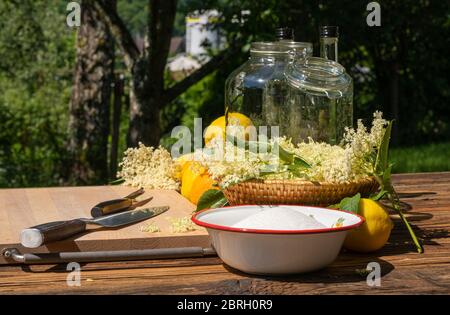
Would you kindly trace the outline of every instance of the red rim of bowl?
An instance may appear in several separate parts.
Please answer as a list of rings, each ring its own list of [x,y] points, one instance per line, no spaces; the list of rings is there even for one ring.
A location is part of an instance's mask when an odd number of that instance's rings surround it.
[[[197,219],[197,216],[205,212],[212,210],[216,210],[230,208],[235,208],[253,206],[269,206],[267,205],[241,205],[237,206],[228,206],[217,208],[204,209],[194,214],[191,219],[194,223],[200,226],[207,228],[232,232],[250,233],[261,234],[306,234],[327,233],[343,231],[352,229],[358,227],[365,222],[365,219],[361,216],[357,214],[347,211],[335,209],[319,207],[315,206],[297,205],[275,205],[277,206],[281,206],[309,208],[314,208],[332,211],[341,212],[353,215],[359,218],[360,222],[347,226],[331,228],[312,229],[298,230],[280,230],[258,229],[237,228],[233,227],[218,225],[204,222]]]

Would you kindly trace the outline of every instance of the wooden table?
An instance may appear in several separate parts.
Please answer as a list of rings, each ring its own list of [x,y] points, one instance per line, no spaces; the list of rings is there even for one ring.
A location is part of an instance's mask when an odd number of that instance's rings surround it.
[[[327,268],[313,273],[282,278],[251,276],[232,269],[216,258],[121,262],[107,263],[91,263],[82,265],[81,276],[81,287],[69,287],[66,283],[67,274],[66,265],[0,266],[0,294],[22,293],[27,294],[68,294],[72,293],[85,294],[326,294],[399,294],[405,293],[450,294],[450,172],[446,173],[406,174],[394,175],[394,182],[402,200],[405,213],[417,234],[423,240],[425,254],[417,254],[409,235],[397,216],[392,215],[396,226],[391,235],[390,243],[377,253],[371,254],[354,254],[343,252],[333,264]],[[381,266],[381,287],[369,287],[366,282],[366,275],[363,271],[369,262],[378,262]]]

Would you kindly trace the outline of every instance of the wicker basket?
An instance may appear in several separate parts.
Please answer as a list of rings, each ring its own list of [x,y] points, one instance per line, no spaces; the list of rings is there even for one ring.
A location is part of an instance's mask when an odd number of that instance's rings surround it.
[[[357,181],[344,183],[317,182],[294,180],[251,180],[230,186],[223,191],[230,205],[255,204],[296,204],[320,206],[327,206],[333,204],[339,203],[343,198],[352,196],[359,192],[361,195],[366,196],[376,191],[379,186],[377,181],[372,177],[368,177]]]

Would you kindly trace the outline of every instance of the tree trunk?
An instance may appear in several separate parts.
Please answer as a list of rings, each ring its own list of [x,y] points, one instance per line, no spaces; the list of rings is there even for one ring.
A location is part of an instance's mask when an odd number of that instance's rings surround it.
[[[118,75],[115,77],[114,88],[114,100],[113,105],[111,138],[110,151],[110,158],[109,162],[110,178],[115,178],[117,172],[118,160],[118,153],[120,133],[120,125],[121,121],[122,105],[124,93],[124,80],[122,75]]]
[[[170,47],[170,43],[176,12],[177,0],[148,0],[149,7],[148,28],[147,36],[148,44],[144,48],[144,52],[139,50],[130,32],[114,8],[110,6],[108,0],[92,0],[100,12],[102,20],[109,25],[122,52],[125,64],[131,76],[130,91],[130,123],[127,138],[127,146],[136,147],[140,141],[149,146],[158,146],[161,134],[160,112],[164,107],[189,88],[222,65],[225,61],[230,60],[241,52],[241,41],[234,41],[232,46],[214,57],[199,69],[181,81],[168,88],[164,84],[164,74]]]
[[[108,178],[107,150],[108,142],[111,88],[114,77],[113,69],[114,59],[114,45],[113,38],[108,28],[93,5],[92,0],[82,0],[82,10],[81,25],[78,32],[77,43],[77,54],[73,88],[70,106],[70,118],[69,127],[70,137],[68,145],[71,161],[69,168],[69,182],[79,184],[98,184],[105,183]]]
[[[132,79],[130,85],[130,123],[128,133],[128,147],[136,147],[140,141],[147,146],[158,146],[161,133],[160,118],[159,113],[161,104],[160,103],[161,99],[154,86],[153,87],[150,78],[149,80],[147,61],[142,57],[135,65],[132,74]]]
[[[177,4],[177,0],[150,0],[150,12],[148,29],[148,34],[149,44],[142,56],[134,65],[132,72],[130,115],[130,127],[128,137],[128,146],[135,146],[140,142],[150,146],[155,146],[159,145],[161,134],[160,115],[160,111],[168,102],[163,99],[163,95],[165,91],[164,82],[164,73],[169,52],[170,42],[172,34]]]

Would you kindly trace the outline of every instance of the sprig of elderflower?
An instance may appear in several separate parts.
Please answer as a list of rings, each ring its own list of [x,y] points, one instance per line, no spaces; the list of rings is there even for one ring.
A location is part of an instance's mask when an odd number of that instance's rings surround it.
[[[124,157],[122,161],[119,165],[121,169],[116,176],[124,180],[124,184],[137,187],[146,187],[152,189],[173,189],[178,190],[180,184],[176,175],[178,171],[177,166],[172,159],[170,154],[167,150],[160,146],[159,148],[148,147],[141,143],[140,142],[138,148],[128,148],[124,153]]]

